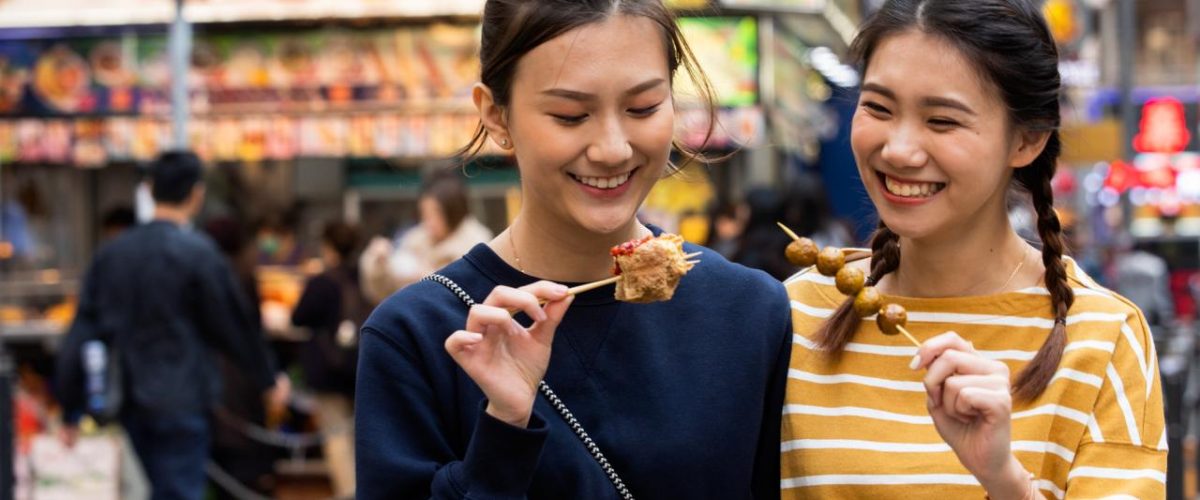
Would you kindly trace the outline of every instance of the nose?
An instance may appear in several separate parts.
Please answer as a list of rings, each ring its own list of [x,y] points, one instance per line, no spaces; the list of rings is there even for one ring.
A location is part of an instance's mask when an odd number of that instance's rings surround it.
[[[900,168],[907,167],[913,168],[924,166],[928,161],[928,155],[921,141],[921,135],[913,127],[901,125],[891,131],[882,150],[882,159],[894,167]]]
[[[612,167],[618,167],[626,164],[633,154],[632,148],[627,135],[619,120],[615,119],[604,120],[596,136],[589,145],[586,151],[586,157],[590,162],[600,165]]]

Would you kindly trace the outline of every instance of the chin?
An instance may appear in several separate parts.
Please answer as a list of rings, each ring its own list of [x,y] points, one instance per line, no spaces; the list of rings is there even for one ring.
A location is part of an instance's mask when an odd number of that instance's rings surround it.
[[[915,217],[893,216],[881,216],[888,228],[894,233],[908,240],[920,240],[930,236],[937,232],[936,225],[927,220],[919,220]]]
[[[577,219],[580,226],[595,234],[612,234],[620,231],[626,228],[630,221],[636,219],[636,211],[631,212],[622,210],[618,212],[606,210],[585,214]]]

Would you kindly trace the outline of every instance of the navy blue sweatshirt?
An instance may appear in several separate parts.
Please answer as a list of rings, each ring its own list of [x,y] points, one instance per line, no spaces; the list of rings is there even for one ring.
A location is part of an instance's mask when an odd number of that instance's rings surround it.
[[[636,498],[778,498],[780,415],[791,343],[789,301],[781,284],[764,273],[733,264],[711,250],[687,244],[687,252],[703,251],[702,262],[683,278],[672,300],[647,305],[616,302],[613,285],[577,296],[556,332],[546,380],[598,445]],[[447,336],[464,326],[468,308],[442,284],[423,281],[403,289],[382,303],[362,328],[356,402],[357,497],[361,499],[430,498],[619,499],[610,480],[555,409],[539,395],[528,428],[516,428],[486,415],[484,394],[443,349]],[[484,244],[440,271],[481,303],[497,285],[520,287],[536,280],[510,266]]]

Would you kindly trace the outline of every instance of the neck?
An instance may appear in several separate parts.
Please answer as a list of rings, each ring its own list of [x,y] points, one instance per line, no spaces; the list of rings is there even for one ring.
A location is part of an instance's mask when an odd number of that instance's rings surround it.
[[[188,224],[191,219],[189,212],[182,207],[173,205],[155,204],[153,220],[169,222],[182,226]]]
[[[1035,285],[1043,272],[1037,251],[1016,234],[1009,224],[1006,213],[1002,213],[1002,219],[992,224],[976,224],[947,236],[918,239],[900,238],[901,257],[898,269],[883,279],[881,285],[886,293],[912,297],[946,297],[986,295],[1019,289]]]
[[[573,283],[588,282],[611,277],[612,258],[609,252],[612,247],[630,239],[650,234],[649,230],[634,219],[612,233],[598,234],[572,224],[556,224],[544,217],[539,217],[532,211],[523,211],[510,227],[490,242],[490,247],[508,263],[526,274],[548,280]]]

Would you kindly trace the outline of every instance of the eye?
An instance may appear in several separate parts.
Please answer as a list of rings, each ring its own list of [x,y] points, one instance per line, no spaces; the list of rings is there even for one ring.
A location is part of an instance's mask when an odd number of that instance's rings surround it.
[[[882,115],[890,115],[890,110],[882,105],[871,101],[865,101],[860,105],[872,113]]]
[[[640,117],[647,117],[652,115],[658,111],[661,105],[661,103],[650,106],[641,108],[633,108],[629,110],[629,113],[635,116]]]
[[[933,128],[940,129],[948,129],[958,127],[960,124],[956,121],[951,119],[945,118],[932,118],[927,121]]]
[[[550,114],[555,120],[563,124],[568,125],[576,125],[580,124],[587,118],[588,114],[574,115],[566,115]]]

